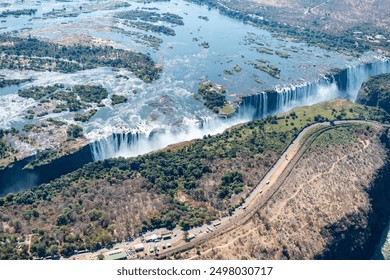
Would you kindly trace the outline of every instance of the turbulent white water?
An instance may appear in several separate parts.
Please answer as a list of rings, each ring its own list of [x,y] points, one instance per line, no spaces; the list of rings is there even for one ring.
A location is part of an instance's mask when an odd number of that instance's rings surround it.
[[[358,91],[363,83],[368,77],[384,73],[390,73],[390,60],[385,60],[367,64],[361,64],[349,67],[334,76],[324,78],[324,79],[309,83],[305,83],[300,85],[283,87],[277,87],[275,92],[264,92],[260,94],[246,97],[243,97],[243,102],[240,107],[239,112],[244,115],[253,114],[253,118],[259,118],[272,113],[278,113],[287,111],[297,106],[304,106],[331,100],[335,98],[347,98],[355,102]]]
[[[213,135],[222,132],[231,126],[253,119],[248,116],[247,118],[243,117],[235,117],[228,119],[209,119],[194,125],[183,127],[175,131],[170,130],[164,131],[155,131],[148,134],[144,134],[136,132],[132,133],[114,134],[109,137],[91,143],[90,145],[93,156],[95,160],[101,160],[113,157],[128,157],[140,155],[166,147],[168,145],[189,140],[201,138],[206,135]]]
[[[244,97],[239,109],[239,113],[235,117],[228,119],[212,119],[206,122],[199,122],[204,125],[193,125],[183,126],[173,131],[171,127],[167,130],[151,132],[144,134],[136,132],[132,133],[115,134],[102,140],[91,143],[91,148],[95,161],[112,157],[124,156],[122,157],[134,156],[162,148],[170,144],[197,138],[200,138],[205,135],[218,133],[235,124],[263,117],[272,113],[278,113],[287,111],[297,106],[310,105],[340,97],[355,100],[358,90],[363,82],[370,76],[390,72],[390,61],[387,60],[370,64],[364,64],[350,67],[333,76],[311,83],[295,86],[280,88],[272,92],[263,92],[257,95]]]
[[[100,68],[69,74],[47,72],[0,70],[0,74],[8,78],[33,78],[34,82],[23,84],[21,89],[33,85],[44,86],[60,83],[70,86],[80,84],[101,85],[109,91],[109,98],[102,101],[106,106],[98,110],[88,123],[77,123],[82,126],[86,136],[91,142],[91,150],[96,160],[119,156],[132,156],[158,149],[170,144],[221,132],[231,125],[277,112],[282,112],[299,105],[308,105],[342,96],[353,100],[361,83],[367,76],[388,71],[388,64],[379,63],[369,67],[361,66],[364,61],[346,57],[336,53],[300,43],[286,41],[275,37],[269,32],[219,14],[216,10],[178,0],[167,2],[144,3],[140,1],[128,1],[132,7],[114,6],[120,2],[102,0],[98,1],[81,0],[77,1],[27,0],[23,1],[4,1],[12,6],[0,7],[0,11],[34,8],[38,10],[34,16],[6,17],[0,32],[18,31],[25,36],[30,35],[56,42],[78,38],[109,43],[114,46],[149,53],[153,59],[164,67],[161,78],[147,85],[128,71],[122,69]],[[75,124],[72,113],[66,112],[56,114],[49,111],[47,115],[30,120],[25,120],[26,110],[39,105],[35,100],[17,98],[16,92],[20,87],[0,89],[0,127],[11,127],[22,128],[24,124],[52,118]],[[161,34],[136,30],[115,17],[116,13],[131,10],[152,8],[159,13],[170,12],[183,17],[184,26],[169,26],[175,30],[176,36],[166,36]],[[198,83],[206,78],[226,87],[228,101],[242,100],[238,115],[229,119],[220,119],[200,102],[194,99]],[[280,80],[254,68],[253,64],[262,61],[281,69]],[[156,36],[164,41],[158,49],[145,46],[134,33]],[[349,64],[350,68],[337,77],[321,78],[333,68],[344,68]],[[128,103],[112,106],[110,99],[112,94],[125,95]],[[262,53],[257,50],[258,46],[288,53],[289,59],[280,57],[274,53]],[[366,54],[367,62],[380,59],[374,54]],[[60,11],[58,16],[46,16],[54,10]],[[206,50],[199,44],[206,41],[210,44]],[[232,69],[237,65],[243,70],[237,72]],[[277,94],[272,94],[266,89],[276,89]],[[207,16],[208,22],[198,16]],[[74,12],[77,16],[66,16]]]
[[[338,77],[339,81],[339,88],[341,92],[341,95],[346,97],[353,101],[355,101],[359,90],[362,84],[368,77],[376,75],[390,72],[390,60],[385,60],[367,64],[361,64],[349,67],[344,71],[345,75],[345,79],[342,74]]]

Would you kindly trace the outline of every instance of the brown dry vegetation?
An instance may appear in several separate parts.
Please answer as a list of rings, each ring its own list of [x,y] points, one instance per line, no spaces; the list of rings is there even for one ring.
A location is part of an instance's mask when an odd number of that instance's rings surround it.
[[[0,215],[2,223],[0,225],[4,232],[9,233],[29,234],[32,227],[52,233],[61,245],[66,235],[72,236],[78,240],[77,242],[83,242],[87,247],[94,248],[93,244],[88,244],[89,240],[84,238],[92,231],[110,231],[111,241],[106,243],[121,240],[140,231],[141,221],[151,215],[155,215],[166,208],[166,197],[154,189],[148,188],[149,184],[145,179],[136,175],[132,180],[128,180],[118,183],[101,180],[92,182],[83,180],[64,189],[50,201],[20,206],[17,212],[12,208],[3,208]],[[67,212],[72,225],[71,229],[66,225],[52,227],[58,223],[58,214]],[[38,217],[29,217],[25,214],[32,210],[38,211]]]
[[[390,25],[390,21],[388,16],[390,12],[390,7],[386,0],[375,0],[371,1],[351,0],[336,1],[332,0],[328,1],[324,0],[294,0],[290,1],[284,0],[248,0],[249,6],[271,16],[278,21],[286,21],[289,23],[316,27],[320,27],[326,30],[333,30],[331,29],[341,30],[349,28],[363,23],[372,26],[383,29],[389,29]],[[236,5],[240,5],[236,0]]]
[[[360,118],[386,120],[385,113],[376,109],[353,104],[346,101],[337,100],[308,107],[297,108],[292,112],[280,116],[268,117],[264,120],[255,121],[232,128],[219,135],[207,137],[179,145],[171,146],[164,150],[135,158],[125,159],[115,159],[91,163],[76,171],[51,182],[17,194],[9,194],[0,200],[0,245],[0,255],[2,259],[42,257],[57,255],[66,256],[73,254],[75,250],[94,250],[136,235],[142,231],[163,227],[174,228],[177,224],[186,229],[206,223],[234,209],[263,176],[302,128],[318,120],[342,118],[353,119]],[[294,119],[296,126],[285,126],[285,119]],[[30,255],[25,246],[27,243],[31,244]],[[18,249],[20,244],[24,244],[22,250]]]
[[[63,257],[79,248],[86,248],[93,250],[137,235],[143,228],[143,222],[178,207],[170,197],[154,186],[145,178],[138,173],[134,173],[131,179],[123,181],[116,179],[114,172],[109,179],[91,180],[80,179],[71,183],[49,199],[45,201],[38,201],[33,203],[10,207],[1,207],[0,220],[0,232],[14,236],[19,236],[21,244],[32,234],[34,234],[31,243],[34,248],[41,244],[46,244],[46,256],[52,246],[56,246]],[[210,217],[225,216],[233,205],[238,205],[241,197],[245,197],[256,184],[259,176],[263,176],[279,155],[273,151],[268,151],[261,155],[242,154],[235,159],[216,159],[210,164],[211,172],[207,173],[198,180],[198,186],[187,193],[179,191],[175,194],[175,198],[191,209],[201,209]],[[217,196],[217,189],[221,183],[221,178],[229,170],[237,170],[241,172],[245,182],[244,191],[224,200]],[[31,256],[40,256],[35,249]],[[66,217],[63,222],[59,222],[62,216]],[[24,258],[31,253],[25,251]],[[7,196],[12,200],[12,195]]]
[[[347,238],[346,232],[351,227],[358,233],[352,243],[351,252],[358,249],[370,234],[367,217],[372,210],[369,193],[371,183],[377,170],[385,165],[387,158],[387,151],[380,139],[383,131],[377,128],[361,126],[355,126],[340,132],[332,130],[320,137],[298,163],[290,176],[274,196],[249,222],[230,232],[224,234],[182,255],[182,257],[205,259],[312,259],[326,254],[329,245],[337,242],[335,235],[340,239]]]
[[[282,0],[217,0],[188,0],[194,2],[204,4],[217,8],[223,13],[236,18],[240,18],[253,23],[257,26],[268,30],[284,38],[302,41],[316,46],[350,55],[359,55],[369,50],[377,51],[389,55],[390,21],[388,16],[390,12],[390,7],[387,0],[375,0],[371,1],[349,0],[336,1],[332,0],[317,0],[313,1],[303,0],[294,0],[290,1]]]
[[[278,154],[273,151],[266,151],[266,153],[253,155],[242,155],[233,160],[229,159],[219,159],[212,162],[211,167],[211,172],[204,175],[199,181],[199,188],[204,190],[204,199],[209,202],[212,207],[220,211],[219,216],[226,216],[230,207],[239,204],[242,197],[246,197],[257,184],[260,178],[266,174],[268,170],[278,158]],[[226,172],[228,170],[239,170],[243,176],[245,184],[244,191],[237,195],[233,194],[231,199],[222,201],[217,196],[217,189],[220,184],[221,178]]]

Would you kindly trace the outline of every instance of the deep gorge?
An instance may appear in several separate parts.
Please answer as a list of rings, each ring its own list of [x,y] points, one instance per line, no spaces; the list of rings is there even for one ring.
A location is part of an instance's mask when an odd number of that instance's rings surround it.
[[[183,132],[159,131],[147,135],[136,132],[130,133],[113,134],[109,137],[91,143],[74,154],[63,157],[48,164],[34,169],[23,169],[30,159],[19,161],[0,171],[0,179],[1,185],[0,196],[4,196],[8,193],[21,191],[50,181],[80,168],[85,164],[94,160],[100,160],[120,156],[135,156],[157,150],[171,144],[200,137],[208,134],[223,123],[230,119],[214,119],[216,120],[200,121],[196,128],[185,128]],[[332,99],[337,97],[355,100],[357,92],[364,80],[371,76],[390,72],[390,59],[376,62],[354,66],[341,70],[333,75],[329,75],[315,82],[294,86],[275,89],[250,96],[243,97],[237,113],[232,119],[237,123],[249,120],[259,119],[268,115],[287,111],[297,106],[308,105]]]

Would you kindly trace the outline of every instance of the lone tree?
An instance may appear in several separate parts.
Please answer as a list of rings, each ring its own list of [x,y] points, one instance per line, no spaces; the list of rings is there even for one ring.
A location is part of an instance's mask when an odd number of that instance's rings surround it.
[[[83,137],[83,131],[82,127],[81,127],[77,125],[71,124],[67,130],[67,134],[69,138],[78,138]]]

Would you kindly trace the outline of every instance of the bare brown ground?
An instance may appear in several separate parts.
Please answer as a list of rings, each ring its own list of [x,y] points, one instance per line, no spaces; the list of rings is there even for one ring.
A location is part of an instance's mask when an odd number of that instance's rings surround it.
[[[390,26],[390,20],[388,16],[390,13],[390,6],[387,0],[372,0],[368,1],[356,0],[302,0],[246,0],[244,1],[230,1],[228,5],[241,9],[245,9],[259,12],[271,17],[274,21],[280,21],[292,24],[304,24],[316,26],[319,23],[326,30],[342,30],[357,25],[368,25],[383,29],[388,30]]]
[[[204,196],[207,202],[209,202],[212,208],[220,210],[220,216],[222,217],[227,215],[227,209],[231,206],[237,205],[241,198],[245,198],[257,185],[259,178],[263,177],[267,172],[268,168],[272,166],[279,156],[274,151],[268,151],[261,157],[255,157],[251,158],[248,156],[239,157],[233,160],[225,159],[219,159],[214,161],[211,165],[212,172],[205,174],[199,182],[199,188],[204,189]],[[231,199],[222,201],[217,196],[217,189],[220,184],[221,177],[226,174],[227,170],[239,170],[243,176],[245,184],[244,191],[238,194],[233,194]]]
[[[121,240],[130,235],[134,235],[139,232],[143,220],[152,215],[157,215],[167,207],[168,202],[165,196],[153,189],[148,189],[149,183],[143,178],[139,176],[131,180],[127,180],[121,183],[111,183],[102,180],[95,183],[84,181],[78,182],[77,186],[73,185],[63,189],[61,193],[50,202],[42,203],[36,206],[36,210],[41,213],[39,219],[31,220],[27,220],[23,218],[23,212],[32,208],[28,205],[21,206],[20,210],[16,213],[13,209],[3,208],[1,215],[2,222],[4,223],[0,224],[5,232],[13,233],[16,230],[11,226],[12,222],[10,218],[15,218],[21,221],[20,233],[27,235],[33,223],[35,228],[51,231],[56,223],[57,216],[67,208],[72,209],[71,217],[75,217],[75,223],[72,227],[72,233],[82,237],[94,227],[99,228],[103,223],[108,223],[114,225],[113,240]],[[96,221],[90,221],[90,212],[98,209],[102,214],[102,218]],[[56,236],[61,243],[63,236]],[[76,196],[79,192],[82,194]]]
[[[370,203],[367,191],[375,172],[384,165],[386,158],[385,149],[380,142],[378,129],[369,133],[361,130],[352,141],[344,144],[332,145],[317,145],[299,161],[292,174],[270,201],[247,223],[206,243],[183,254],[182,257],[197,259],[311,259],[322,252],[332,240],[332,236],[324,236],[321,232],[326,226],[334,224],[348,215],[361,214],[367,214],[370,209]],[[357,226],[365,227],[364,221]]]

